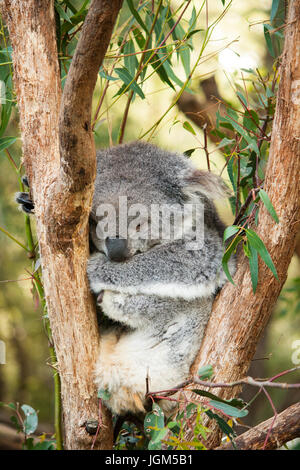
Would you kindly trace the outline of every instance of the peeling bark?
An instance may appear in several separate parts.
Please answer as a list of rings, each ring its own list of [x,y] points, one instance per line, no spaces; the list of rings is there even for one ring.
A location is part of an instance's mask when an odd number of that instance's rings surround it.
[[[4,0],[1,5],[3,14],[8,26],[13,49],[14,81],[20,114],[20,121],[23,144],[23,162],[29,179],[35,206],[36,222],[47,307],[55,345],[61,379],[66,449],[89,449],[93,439],[85,430],[84,423],[89,419],[98,419],[97,391],[93,381],[93,366],[98,349],[99,337],[94,304],[86,278],[86,262],[88,255],[88,236],[87,224],[91,204],[96,165],[95,149],[90,125],[92,96],[98,71],[104,57],[122,1],[94,0],[91,4],[66,82],[64,94],[62,99],[56,43],[53,0]],[[104,426],[95,448],[107,449],[112,447],[112,428],[109,414],[105,412],[103,418]]]
[[[229,382],[237,380],[246,375],[255,351],[258,340],[269,319],[271,312],[286,279],[288,267],[295,248],[296,236],[299,230],[300,214],[300,147],[299,143],[300,137],[300,0],[291,0],[285,34],[285,43],[282,57],[281,74],[269,157],[267,165],[264,187],[279,217],[279,224],[275,223],[264,206],[260,206],[258,234],[265,244],[277,269],[279,282],[263,262],[259,261],[259,282],[256,294],[252,292],[250,274],[247,262],[241,253],[237,271],[234,279],[236,286],[227,283],[214,303],[211,316],[201,348],[192,369],[194,375],[200,365],[213,364],[216,382]],[[225,398],[237,396],[240,391],[240,386],[233,390],[221,389],[218,395]],[[210,447],[218,446],[219,438],[218,428],[214,427],[214,431],[207,442]]]

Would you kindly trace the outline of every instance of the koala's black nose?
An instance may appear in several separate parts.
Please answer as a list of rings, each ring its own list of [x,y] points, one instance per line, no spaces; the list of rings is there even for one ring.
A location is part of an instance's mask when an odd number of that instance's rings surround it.
[[[115,238],[111,238],[107,237],[105,241],[109,259],[113,261],[117,261],[119,262],[123,261],[128,257],[127,240],[116,237]]]

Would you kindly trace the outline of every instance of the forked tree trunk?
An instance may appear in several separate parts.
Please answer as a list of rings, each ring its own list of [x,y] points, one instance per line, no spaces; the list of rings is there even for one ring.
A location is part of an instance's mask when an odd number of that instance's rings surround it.
[[[97,391],[93,381],[93,367],[98,348],[98,330],[94,305],[86,277],[86,262],[88,255],[87,223],[90,210],[96,166],[95,148],[90,124],[91,116],[91,101],[98,71],[109,43],[115,21],[121,5],[122,0],[94,0],[90,7],[68,76],[62,98],[60,76],[57,54],[53,0],[5,0],[1,4],[3,14],[8,26],[13,49],[14,81],[20,114],[20,122],[23,145],[23,162],[29,179],[35,205],[35,214],[47,307],[56,350],[61,381],[66,449],[86,449],[91,447],[92,438],[85,430],[84,424],[88,419],[98,419]],[[104,412],[104,424],[96,448],[112,448],[112,428],[109,414]]]
[[[279,224],[275,223],[263,205],[260,209],[258,234],[264,242],[272,258],[277,270],[279,282],[263,262],[259,262],[259,283],[255,294],[253,294],[248,264],[243,255],[240,256],[239,265],[234,279],[236,287],[228,282],[214,303],[212,313],[200,351],[192,369],[194,375],[200,365],[211,364],[214,368],[216,382],[230,382],[240,379],[246,375],[255,352],[259,338],[269,319],[274,305],[286,280],[288,267],[293,254],[300,222],[300,58],[300,0],[290,0],[285,36],[284,52],[282,56],[280,79],[270,152],[267,166],[264,186],[279,217]],[[236,396],[240,393],[240,386],[235,389],[220,389],[218,395],[224,398]],[[218,445],[220,436],[215,426],[214,431],[210,436],[208,442],[210,448]],[[187,438],[191,433],[187,431]]]

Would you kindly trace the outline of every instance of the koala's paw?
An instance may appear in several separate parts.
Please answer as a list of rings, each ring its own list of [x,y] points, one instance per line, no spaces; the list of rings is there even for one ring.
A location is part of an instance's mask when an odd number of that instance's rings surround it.
[[[29,214],[34,214],[34,204],[30,197],[30,194],[25,192],[17,192],[16,195],[15,199],[18,204],[19,204],[21,209],[26,213]]]
[[[126,313],[124,317],[124,309],[126,298],[126,296],[122,294],[108,290],[101,290],[97,298],[97,305],[100,306],[105,315],[113,320],[120,322],[124,322],[126,315]]]

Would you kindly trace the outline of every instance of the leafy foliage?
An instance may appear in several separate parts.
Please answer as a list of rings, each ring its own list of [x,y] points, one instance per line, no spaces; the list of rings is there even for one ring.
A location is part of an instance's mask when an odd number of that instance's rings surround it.
[[[23,450],[55,450],[55,439],[46,439],[46,434],[43,434],[39,437],[34,438],[30,436],[36,432],[38,424],[38,413],[31,406],[24,404],[21,407],[17,404],[12,403],[6,404],[0,401],[0,406],[6,407],[14,411],[16,413],[10,417],[10,420],[13,425],[18,433],[23,433],[24,437],[22,446]],[[20,407],[23,412],[23,417],[20,409]]]
[[[252,81],[256,96],[250,98],[249,94],[246,89],[242,92],[238,84],[236,94],[242,109],[233,109],[231,105],[226,105],[224,114],[217,113],[217,126],[215,133],[221,140],[219,146],[224,155],[227,171],[234,193],[230,200],[232,210],[235,215],[235,222],[233,226],[227,228],[224,234],[224,243],[225,249],[222,262],[223,268],[229,280],[233,282],[228,266],[229,259],[236,252],[238,245],[242,243],[245,256],[248,257],[253,290],[255,293],[258,282],[258,254],[277,278],[277,272],[265,245],[252,228],[253,222],[258,223],[259,201],[264,205],[275,222],[280,222],[269,196],[263,188],[264,174],[270,143],[270,130],[275,108],[275,91],[278,81],[276,65],[272,76],[262,77],[259,71],[245,71],[249,76],[248,80]],[[228,139],[228,131],[234,138]]]

